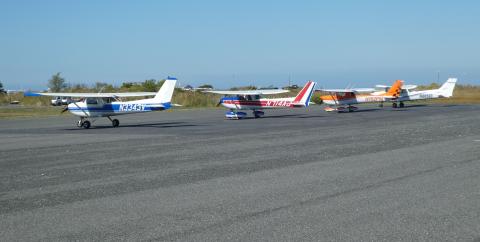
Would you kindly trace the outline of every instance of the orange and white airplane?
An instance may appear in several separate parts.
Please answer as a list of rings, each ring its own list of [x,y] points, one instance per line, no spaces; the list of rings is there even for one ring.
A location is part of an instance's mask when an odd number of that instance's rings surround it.
[[[359,109],[352,105],[356,104],[367,103],[375,103],[379,102],[382,103],[399,97],[402,88],[403,82],[402,80],[397,80],[387,92],[383,93],[377,93],[359,94],[362,92],[372,92],[372,89],[365,88],[357,89],[319,89],[315,91],[326,92],[330,94],[324,95],[320,97],[323,102],[329,106],[324,109],[325,111],[352,112]]]

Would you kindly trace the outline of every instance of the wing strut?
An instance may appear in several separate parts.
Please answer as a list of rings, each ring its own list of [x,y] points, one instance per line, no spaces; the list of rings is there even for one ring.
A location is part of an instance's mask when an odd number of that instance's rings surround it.
[[[334,97],[332,93],[334,92],[329,92],[331,97],[332,97],[332,100],[334,100],[335,106],[336,111],[340,111],[338,109],[338,105],[337,101],[339,101],[335,98],[337,97]]]
[[[77,106],[79,105],[75,102],[72,103],[79,108],[88,118],[90,116],[79,106]]]

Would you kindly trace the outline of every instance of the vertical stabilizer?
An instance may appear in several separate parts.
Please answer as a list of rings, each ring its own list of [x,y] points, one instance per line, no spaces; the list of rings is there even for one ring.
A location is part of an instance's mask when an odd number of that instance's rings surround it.
[[[295,106],[303,106],[308,107],[309,105],[310,99],[315,87],[316,83],[312,81],[308,81],[306,84],[294,99],[293,104]]]
[[[403,81],[401,80],[396,80],[395,82],[390,88],[385,95],[393,97],[398,97],[400,95],[403,84]]]
[[[154,100],[157,101],[161,103],[166,103],[171,102],[171,101],[176,83],[177,81],[177,79],[173,77],[168,77],[165,81],[160,89],[156,95],[155,94]]]
[[[450,78],[437,90],[440,92],[440,96],[445,97],[450,97],[454,94],[453,93],[457,80],[457,78]]]

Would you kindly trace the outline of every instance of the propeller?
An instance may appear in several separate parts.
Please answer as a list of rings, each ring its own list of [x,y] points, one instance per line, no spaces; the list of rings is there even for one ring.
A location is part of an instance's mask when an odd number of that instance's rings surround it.
[[[67,104],[61,112],[62,115],[65,111],[68,111],[68,106]]]
[[[216,107],[220,106],[223,102],[223,98],[225,97],[221,98],[217,104],[216,103]]]

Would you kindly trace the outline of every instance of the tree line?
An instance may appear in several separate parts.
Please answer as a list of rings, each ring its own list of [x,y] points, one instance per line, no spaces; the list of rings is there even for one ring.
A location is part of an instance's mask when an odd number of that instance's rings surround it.
[[[101,92],[114,92],[131,91],[133,92],[138,91],[153,92],[158,91],[163,84],[165,80],[163,79],[161,80],[149,79],[142,82],[123,82],[119,87],[103,82],[96,82],[93,86],[89,86],[85,84],[70,84],[62,77],[60,71],[51,77],[48,81],[48,87],[51,92],[60,92],[64,91],[69,92],[86,92],[90,91]]]

